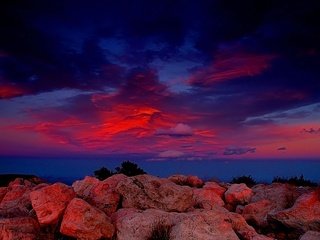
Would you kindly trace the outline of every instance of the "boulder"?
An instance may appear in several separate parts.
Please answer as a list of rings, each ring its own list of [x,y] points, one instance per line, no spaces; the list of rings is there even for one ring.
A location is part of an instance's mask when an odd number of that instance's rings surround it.
[[[28,180],[21,178],[16,178],[15,180],[11,181],[8,185],[9,189],[10,188],[17,186],[25,186],[31,188],[35,186],[36,185]]]
[[[254,194],[251,199],[251,203],[245,206],[244,207],[242,214],[245,219],[252,224],[260,228],[264,228],[268,227],[267,215],[287,208],[292,206],[299,195],[300,194],[296,187],[286,184],[278,183],[274,183],[270,185],[259,184],[253,187],[252,190]]]
[[[306,233],[301,236],[300,240],[319,240],[320,238],[320,232],[312,231],[307,231]]]
[[[182,212],[186,211],[194,205],[193,197],[193,193],[191,188],[186,186],[180,186],[167,179],[160,178],[149,175],[139,175],[134,177],[126,178],[118,183],[116,190],[122,197],[122,207],[127,208],[147,209],[151,208],[160,209],[166,211],[173,211]]]
[[[185,239],[192,240],[222,240],[226,239],[231,240],[239,240],[239,238],[246,240],[270,240],[270,238],[257,234],[253,228],[249,226],[241,216],[241,215],[229,213],[226,209],[219,207],[215,207],[211,210],[196,210],[191,212],[183,213],[166,212],[156,209],[141,210],[135,209],[119,209],[112,217],[117,229],[117,240],[144,240],[149,238],[153,230],[154,229],[160,226],[168,226],[171,228],[170,239],[175,240]]]
[[[177,184],[178,185],[184,186],[188,186],[198,188],[202,187],[204,184],[204,183],[199,177],[195,176],[176,175],[172,175],[167,179]]]
[[[6,189],[8,190],[2,199],[2,200],[0,204],[0,216],[5,217],[11,217],[28,216],[32,208],[29,194],[30,194],[31,189],[23,185],[12,185]]]
[[[114,227],[111,223],[110,218],[106,216],[106,214],[100,210],[93,207],[83,200],[78,198],[74,198],[69,204],[64,215],[61,225],[60,232],[65,235],[76,238],[80,240],[97,240],[103,238],[111,238],[114,233]]]
[[[7,240],[33,240],[37,239],[39,230],[40,230],[38,222],[34,219],[30,217],[18,217],[14,218],[0,219],[0,239]]]
[[[93,187],[100,182],[98,179],[90,176],[86,176],[83,180],[79,180],[74,182],[72,185],[73,188],[78,197],[85,199],[88,198]]]
[[[98,179],[91,177],[87,177],[83,180],[77,181],[72,185],[75,191],[80,198],[82,198],[92,205],[98,208],[104,212],[109,216],[116,211],[120,201],[120,195],[114,190],[119,182],[127,177],[122,174],[118,174],[112,176],[108,178],[103,181],[99,181]]]
[[[267,217],[268,213],[272,212],[275,208],[272,202],[269,200],[264,199],[257,202],[251,203],[243,207],[242,214],[241,212],[242,215],[251,225],[260,227],[261,228],[265,228],[268,226]]]
[[[261,184],[257,185],[252,188],[253,193],[254,193],[251,199],[251,202],[257,202],[261,200],[268,200],[276,207],[280,210],[291,207],[294,203],[294,202],[303,192],[297,190],[297,187],[287,184],[278,183],[274,183],[269,185]]]
[[[55,184],[33,191],[30,194],[31,202],[34,210],[35,210],[38,220],[41,225],[48,225],[57,223],[62,215],[65,209],[68,204],[75,196],[75,194],[72,188],[64,184],[60,183],[55,183]]]
[[[219,183],[213,182],[206,182],[204,186],[203,185],[203,189],[205,189],[210,190],[214,192],[219,196],[222,198],[224,197],[224,193],[226,192],[226,188],[223,187],[218,184]]]
[[[280,211],[273,213],[268,214],[268,220],[271,222],[276,223],[278,222],[287,227],[291,229],[295,229],[298,232],[305,232],[311,230],[320,231],[320,206],[319,193],[315,191],[310,193],[301,195],[296,201],[294,205],[291,208]]]
[[[224,206],[224,202],[219,195],[218,195],[213,191],[209,189],[194,189],[193,191],[195,206],[193,207],[198,208],[200,208],[209,210],[211,209],[216,205],[220,206]]]
[[[239,204],[243,205],[249,203],[251,198],[253,194],[252,190],[245,185],[247,184],[241,183],[239,184],[232,184],[224,194],[226,203],[231,204],[229,205],[235,206]]]

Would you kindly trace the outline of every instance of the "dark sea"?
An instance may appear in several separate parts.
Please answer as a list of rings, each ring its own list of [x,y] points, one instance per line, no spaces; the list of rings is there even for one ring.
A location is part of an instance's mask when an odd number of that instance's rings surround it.
[[[288,177],[303,175],[305,179],[311,180],[318,183],[320,182],[320,160],[306,160],[301,159],[297,160],[240,160],[234,159],[230,160],[222,159],[188,161],[178,160],[156,161],[138,160],[126,159],[138,164],[143,169],[148,173],[156,176],[165,177],[176,174],[196,175],[206,180],[213,179],[224,181],[229,181],[234,177],[245,175],[251,175],[257,182],[271,182],[275,176]],[[87,157],[50,158],[46,157],[0,157],[0,174],[14,173],[27,174],[34,174],[51,182],[60,181],[69,184],[75,180],[80,179],[87,175],[92,175],[94,171],[104,166],[109,169],[113,169],[121,164],[122,160],[114,159]]]

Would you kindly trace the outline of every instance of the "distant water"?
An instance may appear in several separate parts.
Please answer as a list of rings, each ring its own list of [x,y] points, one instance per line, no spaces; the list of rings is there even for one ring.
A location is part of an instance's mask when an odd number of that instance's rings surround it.
[[[304,175],[305,178],[320,183],[320,161],[312,160],[219,160],[207,160],[191,161],[173,160],[153,162],[142,160],[134,160],[126,158],[136,163],[148,173],[156,176],[165,177],[175,174],[189,174],[196,175],[205,179],[217,179],[223,181],[229,181],[234,177],[244,175],[250,175],[259,182],[271,182],[274,176],[288,177]],[[10,173],[33,174],[51,181],[60,181],[70,183],[87,175],[92,175],[93,171],[98,169],[103,166],[112,169],[119,165],[122,161],[118,159],[94,158],[57,158],[23,157],[0,157],[0,174]]]

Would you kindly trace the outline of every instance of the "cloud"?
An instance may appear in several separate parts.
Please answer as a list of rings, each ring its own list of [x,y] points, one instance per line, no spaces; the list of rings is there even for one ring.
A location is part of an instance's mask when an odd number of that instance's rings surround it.
[[[224,53],[222,52],[218,53],[212,65],[199,70],[194,73],[189,80],[189,83],[192,85],[207,86],[222,81],[230,80],[242,77],[250,77],[261,74],[264,71],[269,67],[270,63],[276,56],[270,55],[264,55],[251,53],[241,52],[234,52],[234,49],[230,48]]]
[[[19,87],[12,85],[1,85],[1,82],[0,85],[0,99],[4,99],[9,98],[20,96],[26,93],[26,91]]]
[[[180,137],[191,136],[193,135],[193,131],[191,127],[189,125],[182,123],[178,123],[177,125],[169,129],[161,129],[157,130],[156,135],[166,135],[174,137]]]
[[[257,148],[245,147],[230,147],[225,149],[223,154],[226,155],[240,155],[248,153],[255,153],[256,149]]]
[[[284,151],[288,149],[285,147],[280,147],[276,150],[280,151]]]
[[[320,134],[320,128],[316,129],[312,128],[306,129],[304,128],[302,131],[309,134]]]
[[[169,150],[159,153],[158,157],[161,158],[178,158],[184,156],[184,153],[180,151],[174,150]]]

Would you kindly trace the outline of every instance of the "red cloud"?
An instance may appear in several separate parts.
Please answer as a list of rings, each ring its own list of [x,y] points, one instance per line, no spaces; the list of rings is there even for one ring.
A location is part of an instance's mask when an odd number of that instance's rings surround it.
[[[10,98],[23,95],[25,92],[24,90],[18,87],[11,85],[0,85],[0,99],[3,99]]]
[[[189,80],[189,84],[202,85],[210,85],[217,82],[233,79],[241,77],[252,76],[260,74],[268,68],[271,60],[276,56],[270,55],[258,55],[249,53],[241,52],[231,52],[233,53],[220,54],[219,53],[212,65],[202,69],[198,70]]]

